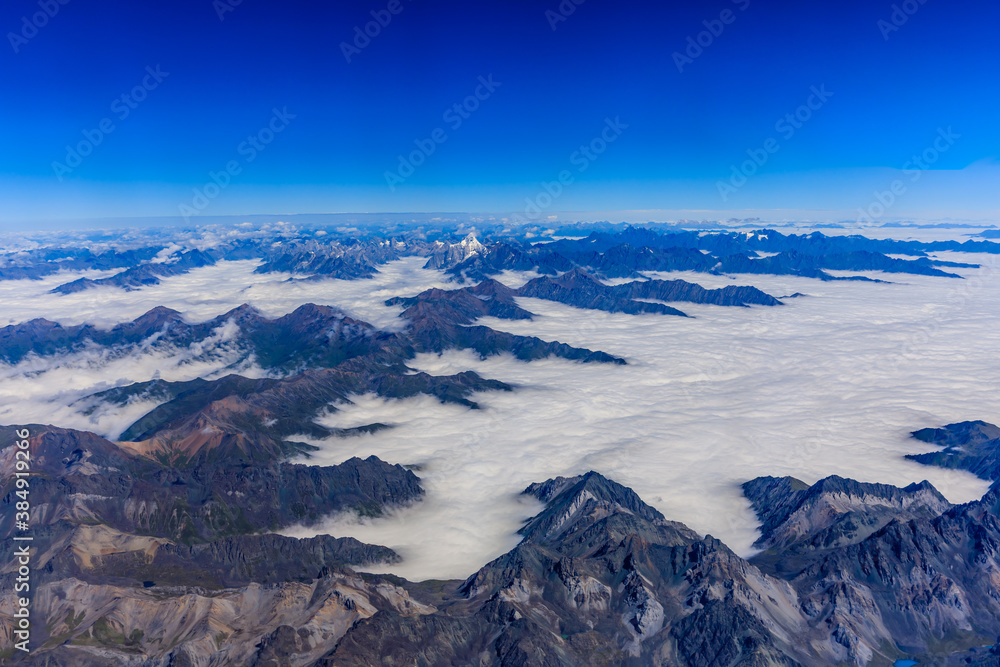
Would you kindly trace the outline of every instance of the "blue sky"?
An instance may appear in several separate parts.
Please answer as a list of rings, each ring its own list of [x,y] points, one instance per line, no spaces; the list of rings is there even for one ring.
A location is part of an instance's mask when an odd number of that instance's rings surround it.
[[[82,217],[207,215],[355,211],[522,211],[564,173],[564,185],[543,211],[666,209],[680,210],[813,209],[852,217],[900,180],[906,185],[882,215],[925,217],[950,215],[986,218],[997,214],[1000,77],[1000,7],[994,2],[892,2],[782,3],[780,8],[756,0],[674,3],[538,1],[426,2],[407,0],[338,3],[249,0],[116,1],[10,0],[0,11],[0,91],[0,223],[11,229],[32,221]],[[913,173],[901,170],[926,150],[933,159]],[[599,140],[609,121],[618,128],[611,142]],[[378,16],[385,25],[369,25],[373,38],[354,37]]]

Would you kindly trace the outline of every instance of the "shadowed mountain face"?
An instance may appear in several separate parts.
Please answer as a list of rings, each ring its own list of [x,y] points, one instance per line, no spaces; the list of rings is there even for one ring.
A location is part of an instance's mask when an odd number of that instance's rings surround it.
[[[495,280],[487,279],[474,286],[452,290],[431,289],[411,298],[398,297],[386,301],[386,305],[400,305],[406,308],[401,316],[410,321],[411,329],[418,333],[458,325],[467,327],[480,317],[488,316],[503,319],[531,319],[534,315],[516,304],[515,297],[529,297],[558,302],[580,308],[630,314],[651,313],[687,317],[682,311],[655,301],[687,302],[728,306],[781,305],[780,301],[756,288],[731,286],[712,290],[681,280],[641,280],[618,285],[608,285],[585,271],[574,269],[555,278],[545,277],[537,278],[516,289],[509,288]]]
[[[225,537],[207,543],[187,544],[158,539],[149,540],[143,549],[119,550],[135,538],[103,528],[79,526],[60,541],[52,551],[52,558],[45,563],[46,578],[54,580],[73,578],[94,583],[124,586],[187,586],[214,589],[245,587],[252,583],[271,585],[287,582],[312,582],[325,569],[374,564],[395,564],[402,559],[389,547],[365,544],[353,538],[324,535],[301,539],[274,534],[253,534]],[[105,548],[101,554],[88,553],[83,550],[96,542]]]
[[[333,467],[310,466],[273,460],[249,466],[232,459],[205,460],[183,467],[170,466],[133,453],[91,433],[48,427],[33,427],[31,442],[34,459],[31,491],[38,527],[68,522],[93,521],[121,531],[191,543],[285,527],[294,523],[311,523],[335,511],[351,510],[370,515],[380,515],[384,506],[412,503],[423,494],[414,473],[371,457],[365,460],[355,458]],[[4,448],[14,440],[13,429],[4,428],[0,435]],[[0,531],[12,531],[13,515],[0,517]],[[13,472],[13,460],[3,459],[5,474]],[[14,501],[9,494],[3,501],[5,507]]]
[[[811,487],[791,479],[761,478],[745,486],[765,525],[763,542],[798,559],[802,569],[781,573],[764,554],[744,561],[711,537],[703,538],[644,504],[633,492],[592,472],[577,478],[557,478],[525,490],[547,504],[544,510],[524,524],[522,543],[460,584],[436,589],[436,613],[406,616],[386,611],[356,624],[319,665],[392,664],[414,659],[420,664],[682,665],[885,664],[910,656],[925,664],[991,664],[993,639],[1000,630],[1000,605],[996,591],[1000,552],[1000,503],[995,489],[978,502],[952,508],[928,483],[899,488],[831,477]]]
[[[135,455],[91,433],[30,425],[32,540],[33,640],[54,650],[34,652],[23,664],[72,664],[115,665],[145,652],[160,657],[182,643],[171,664],[200,664],[233,634],[232,650],[251,655],[261,636],[275,629],[268,624],[281,617],[323,623],[324,610],[357,616],[350,595],[368,592],[365,584],[344,565],[398,562],[399,556],[389,548],[323,535],[303,540],[266,533],[292,524],[311,524],[335,512],[355,512],[369,517],[419,500],[424,494],[414,473],[371,457],[328,467],[289,464],[277,460],[248,466],[224,460],[177,468]],[[0,532],[5,538],[0,546],[5,562],[16,562],[14,535],[14,428],[0,427],[0,465],[4,478]],[[407,605],[388,583],[382,592],[366,593],[391,607],[385,596]],[[0,583],[12,590],[17,569],[0,569]],[[313,605],[301,596],[315,587],[327,596]],[[330,577],[339,572],[339,587],[316,585],[316,577]],[[240,634],[255,627],[262,629],[248,645]],[[9,618],[0,615],[0,632],[9,637]],[[186,653],[203,654],[186,663]],[[212,651],[198,641],[210,638]]]
[[[791,587],[766,578],[712,538],[704,539],[680,524],[670,522],[627,489],[593,472],[577,478],[559,478],[529,487],[525,492],[547,502],[546,508],[524,526],[522,543],[457,586],[444,587],[435,613],[409,617],[383,612],[354,626],[319,665],[398,664],[407,659],[422,664],[546,665],[693,664],[794,664],[761,622],[748,599],[758,600],[766,590],[768,597],[761,606],[768,620],[776,618],[782,605],[793,606]]]
[[[969,268],[977,265],[941,261],[929,258],[928,252],[944,251],[1000,253],[1000,244],[988,242],[941,242],[929,243],[870,239],[858,236],[825,236],[817,232],[809,235],[785,235],[773,230],[707,233],[680,231],[659,232],[652,229],[630,227],[620,232],[594,232],[582,239],[566,239],[534,245],[509,239],[487,244],[475,253],[436,263],[434,268],[442,268],[459,280],[479,281],[507,270],[522,271],[534,270],[544,275],[555,275],[579,267],[609,278],[636,277],[646,271],[694,271],[714,273],[738,273],[792,275],[827,280],[871,280],[860,276],[835,276],[828,271],[876,271],[950,277],[959,277],[938,267]],[[917,259],[891,258],[888,254],[911,255]]]
[[[996,582],[1000,580],[1000,530],[998,490],[995,486],[982,500],[953,508],[933,519],[895,519],[864,540],[820,556],[792,581],[803,598],[803,608],[815,611],[816,618],[854,638],[848,642],[861,657],[873,653],[890,638],[898,649],[914,655],[926,655],[931,664],[944,653],[993,643],[1000,630],[1000,606]]]
[[[669,302],[687,302],[728,306],[781,305],[780,301],[756,288],[731,286],[710,290],[682,280],[641,280],[613,286],[606,285],[591,275],[578,269],[554,278],[542,277],[531,281],[514,292],[517,296],[532,297],[555,301],[583,308],[633,314],[645,312],[685,316],[683,312],[667,306],[642,300],[653,300]]]
[[[252,355],[262,367],[287,371],[305,367],[332,367],[349,358],[370,355],[391,362],[411,353],[405,342],[392,333],[378,331],[367,323],[351,318],[336,308],[307,304],[282,317],[269,319],[251,306],[245,304],[211,320],[189,325],[177,311],[162,307],[155,308],[131,322],[104,329],[88,325],[64,327],[56,323],[41,319],[0,328],[0,358],[8,363],[17,363],[30,353],[41,356],[71,352],[92,344],[107,347],[127,347],[145,343],[158,346],[187,347],[210,340],[213,336],[243,349],[245,357]],[[224,329],[229,324],[234,325],[231,331]]]
[[[446,665],[774,665],[885,664],[909,656],[925,664],[991,664],[993,639],[1000,631],[1000,498],[996,487],[978,502],[952,507],[926,482],[903,489],[833,477],[809,486],[790,478],[759,478],[744,485],[763,522],[761,545],[770,550],[749,560],[665,517],[628,489],[594,472],[530,485],[524,492],[546,505],[521,528],[522,542],[463,581],[411,583],[391,576],[357,575],[343,564],[396,560],[392,550],[325,536],[302,540],[251,533],[249,526],[309,519],[274,512],[289,506],[320,512],[347,505],[361,512],[415,499],[421,493],[411,473],[373,458],[308,473],[309,484],[289,478],[285,466],[229,468],[201,463],[193,470],[167,468],[90,434],[38,427],[32,443],[39,472],[38,497],[46,510],[35,534],[41,556],[35,611],[52,641],[33,658],[65,664],[113,665],[124,655],[142,655],[161,664]],[[778,567],[771,551],[796,560],[795,570]],[[247,527],[223,517],[248,517]],[[301,504],[274,494],[298,494]]]
[[[928,465],[967,470],[984,479],[993,481],[1000,480],[1000,427],[980,421],[971,421],[953,424],[937,429],[923,429],[912,434],[914,438],[920,441],[943,447],[942,450],[921,454],[906,455],[910,459]]]
[[[310,448],[285,438],[297,435],[324,437],[350,433],[322,427],[313,420],[335,403],[347,403],[353,395],[372,393],[391,398],[402,398],[425,394],[435,396],[443,402],[459,403],[474,409],[479,406],[467,397],[474,392],[512,389],[508,384],[482,378],[472,370],[450,376],[434,376],[424,373],[407,373],[373,364],[364,358],[343,363],[336,368],[305,371],[289,378],[252,380],[233,375],[214,381],[197,380],[183,383],[150,382],[133,385],[102,396],[108,400],[123,402],[134,396],[167,398],[165,402],[129,427],[122,436],[136,452],[177,462],[203,456],[247,462],[266,461],[300,452],[308,452]],[[351,432],[385,428],[383,424],[374,424]]]
[[[184,274],[195,268],[212,265],[217,260],[213,256],[198,250],[192,250],[180,254],[175,261],[168,263],[147,263],[132,267],[110,277],[96,280],[80,279],[59,286],[50,291],[54,293],[69,294],[86,290],[94,287],[105,286],[117,287],[129,291],[135,290],[146,286],[159,284],[160,278]]]
[[[624,360],[603,352],[574,347],[561,343],[544,341],[539,338],[512,334],[473,324],[480,317],[489,316],[505,319],[532,319],[532,314],[516,305],[514,298],[516,292],[498,282],[490,280],[473,287],[454,290],[431,289],[411,298],[397,297],[386,301],[386,305],[404,306],[401,316],[408,321],[407,335],[419,351],[439,353],[450,348],[473,349],[483,358],[502,353],[512,353],[516,358],[526,361],[552,356],[581,361],[625,364]]]
[[[813,625],[830,627],[848,656],[858,664],[898,657],[888,647],[928,664],[963,664],[964,658],[983,659],[982,646],[991,645],[1000,630],[1000,601],[996,583],[1000,578],[1000,487],[995,485],[980,501],[951,507],[929,483],[912,484],[904,489],[831,477],[809,486],[791,478],[757,478],[743,487],[762,523],[762,535],[756,546],[766,549],[749,560],[765,572],[790,581],[799,595],[801,608]]]
[[[754,545],[765,552],[755,558],[760,561],[769,555],[781,559],[774,567],[787,575],[784,569],[801,561],[801,556],[858,542],[893,520],[905,520],[936,517],[952,506],[927,481],[900,489],[889,485],[860,483],[832,475],[810,487],[797,479],[764,477],[751,480],[743,485],[744,492],[762,523],[761,536]]]

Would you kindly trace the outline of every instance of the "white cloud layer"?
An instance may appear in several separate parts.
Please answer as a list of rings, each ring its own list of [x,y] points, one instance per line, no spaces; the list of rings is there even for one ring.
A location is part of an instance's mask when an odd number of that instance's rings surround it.
[[[101,287],[67,295],[48,293],[52,288],[81,277],[96,279],[114,275],[119,270],[58,273],[40,280],[0,281],[0,301],[4,306],[0,327],[42,317],[69,326],[88,323],[104,328],[135,318],[160,304],[178,310],[189,322],[205,321],[248,302],[270,317],[279,317],[308,302],[339,307],[351,315],[388,331],[404,328],[400,306],[385,306],[384,300],[401,294],[412,295],[431,287],[455,288],[442,272],[421,270],[426,258],[413,257],[385,264],[373,279],[348,281],[335,279],[290,281],[289,273],[253,274],[257,260],[228,262],[195,269],[184,275],[163,278],[160,284],[129,292],[115,287]],[[121,350],[109,350],[93,345],[66,355],[39,357],[31,355],[14,366],[0,363],[0,423],[49,423],[91,431],[114,439],[142,415],[157,406],[156,402],[136,401],[120,408],[84,398],[102,390],[157,378],[172,381],[211,378],[234,372],[253,377],[267,374],[231,343],[236,330],[223,327],[212,337],[189,348],[136,348],[127,354]],[[506,279],[520,285],[534,274],[511,273]]]
[[[830,474],[899,485],[928,479],[954,503],[978,499],[989,485],[969,474],[919,465],[902,457],[929,448],[907,437],[911,430],[969,419],[1000,422],[995,390],[1000,382],[1000,285],[995,268],[965,271],[968,281],[917,276],[880,276],[899,283],[822,282],[794,277],[677,275],[711,287],[751,283],[775,295],[806,293],[783,307],[742,309],[682,304],[693,319],[649,315],[633,316],[587,311],[535,299],[521,299],[519,304],[542,316],[533,321],[482,320],[491,327],[598,349],[627,357],[629,366],[593,365],[554,360],[523,363],[506,356],[482,361],[466,351],[421,356],[414,365],[432,374],[470,370],[519,385],[517,392],[480,394],[481,412],[439,405],[425,397],[392,402],[365,396],[335,415],[335,424],[349,426],[381,420],[397,424],[395,429],[349,439],[329,439],[315,461],[333,465],[353,455],[375,454],[388,461],[419,465],[427,500],[384,519],[358,524],[340,516],[323,529],[398,548],[407,561],[389,570],[413,579],[463,577],[517,543],[516,529],[538,508],[516,496],[529,482],[596,470],[630,487],[667,516],[718,537],[740,553],[749,554],[758,528],[738,484],[760,475],[791,475],[811,483]]]
[[[67,295],[48,293],[52,288],[82,276],[66,273],[39,280],[0,281],[0,300],[4,305],[0,326],[42,317],[68,325],[88,323],[106,327],[136,318],[156,306],[165,306],[180,311],[189,322],[208,320],[244,303],[249,303],[271,317],[281,316],[306,303],[337,306],[352,316],[384,329],[400,329],[405,323],[397,317],[402,308],[383,305],[386,299],[402,294],[412,294],[431,287],[453,287],[442,272],[421,270],[426,258],[408,257],[378,267],[379,273],[369,280],[290,280],[291,275],[286,273],[253,274],[260,260],[224,261],[212,266],[196,268],[185,274],[162,278],[160,284],[129,292],[116,287],[99,287]]]
[[[111,439],[117,438],[130,425],[158,405],[158,401],[134,400],[123,406],[111,405],[92,397],[96,392],[157,378],[169,381],[185,381],[201,377],[208,379],[231,373],[252,377],[264,376],[265,372],[234,343],[237,327],[231,321],[219,327],[206,339],[185,348],[171,346],[155,347],[140,345],[134,347],[104,348],[92,343],[69,354],[41,357],[31,354],[14,366],[0,363],[0,424],[44,423],[94,432]]]
[[[740,553],[748,553],[757,527],[738,484],[759,475],[792,475],[811,482],[831,474],[901,485],[927,478],[955,503],[978,498],[988,485],[968,474],[921,466],[901,457],[929,448],[908,438],[909,431],[972,418],[1000,423],[996,389],[1000,382],[1000,284],[995,256],[949,255],[942,258],[985,263],[983,270],[957,270],[969,280],[879,274],[893,284],[818,281],[785,276],[717,276],[671,273],[658,277],[688,279],[708,287],[750,283],[776,296],[805,293],[783,307],[746,309],[681,304],[694,318],[611,314],[526,298],[519,303],[540,316],[533,321],[482,320],[494,328],[606,351],[629,359],[627,367],[552,360],[523,363],[506,356],[482,360],[467,352],[420,356],[413,365],[436,375],[468,369],[518,385],[517,391],[480,394],[481,411],[441,404],[426,396],[397,401],[364,396],[322,419],[330,425],[355,426],[381,420],[397,427],[366,436],[325,440],[312,462],[330,464],[372,453],[389,462],[418,465],[427,498],[386,518],[363,524],[341,516],[320,529],[394,547],[406,558],[391,571],[415,579],[465,576],[517,543],[516,530],[539,506],[517,495],[530,482],[594,469],[632,488],[668,517],[720,538]],[[174,308],[193,321],[206,320],[246,301],[275,317],[307,302],[332,305],[382,328],[401,328],[400,309],[383,306],[387,297],[414,294],[431,286],[452,287],[439,272],[421,270],[422,257],[387,264],[373,280],[287,281],[287,274],[253,275],[256,262],[224,262],[130,293],[109,287],[65,296],[44,293],[72,277],[0,282],[1,325],[43,316],[69,325],[87,321],[106,326],[135,317],[159,304]],[[151,405],[81,414],[80,397],[96,389],[152,378],[157,371],[167,380],[215,374],[233,362],[222,339],[212,351],[168,350],[118,358],[91,349],[49,360],[28,359],[15,367],[0,367],[0,423],[50,422],[114,435]],[[514,286],[531,276],[518,274],[501,278]]]

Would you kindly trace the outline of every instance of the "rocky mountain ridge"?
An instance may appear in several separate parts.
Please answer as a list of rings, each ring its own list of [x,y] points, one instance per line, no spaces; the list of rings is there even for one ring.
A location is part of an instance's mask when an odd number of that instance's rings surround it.
[[[52,513],[36,610],[46,620],[47,646],[18,664],[44,664],[47,659],[77,664],[224,665],[236,660],[255,665],[462,664],[499,665],[887,665],[906,657],[928,664],[996,664],[995,639],[1000,632],[1000,487],[994,486],[981,500],[953,507],[926,481],[903,488],[830,477],[810,486],[792,478],[758,478],[743,485],[762,522],[761,553],[745,560],[711,536],[703,536],[665,517],[627,488],[595,472],[532,484],[523,491],[546,505],[521,528],[521,543],[462,581],[413,583],[390,576],[356,574],[344,565],[356,558],[396,558],[390,550],[327,536],[304,540],[248,533],[183,542],[176,533],[122,532],[97,505],[85,505],[98,523],[74,524],[65,512]],[[113,444],[84,434],[40,428],[33,444],[45,473],[104,484],[141,459]],[[97,496],[88,488],[70,486],[69,498]],[[143,479],[170,479],[144,470]]]
[[[971,264],[933,259],[936,252],[1000,253],[1000,245],[990,240],[920,242],[821,234],[783,234],[771,228],[748,231],[691,231],[655,226],[637,227],[601,224],[566,228],[563,233],[582,234],[583,238],[541,241],[531,228],[487,227],[472,233],[446,229],[402,228],[385,234],[360,234],[358,229],[285,231],[279,240],[236,236],[234,240],[193,241],[187,248],[171,243],[133,241],[132,247],[94,252],[81,246],[52,244],[0,255],[0,280],[39,279],[64,271],[121,270],[105,278],[78,278],[55,287],[53,293],[70,294],[102,285],[132,290],[159,283],[161,279],[225,261],[258,260],[257,273],[287,272],[295,279],[337,278],[347,280],[371,278],[385,263],[409,256],[426,257],[425,268],[445,271],[457,279],[478,282],[506,270],[533,271],[552,276],[578,267],[607,278],[638,277],[645,271],[697,271],[713,273],[754,273],[796,275],[824,280],[865,279],[861,276],[835,276],[828,271],[875,271],[948,277],[957,275],[942,269],[975,267]],[[908,255],[915,259],[894,258],[889,255]]]

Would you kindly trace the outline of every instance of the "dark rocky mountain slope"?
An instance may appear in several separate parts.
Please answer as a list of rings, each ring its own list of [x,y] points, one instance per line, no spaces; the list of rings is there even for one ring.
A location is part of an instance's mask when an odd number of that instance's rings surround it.
[[[778,478],[766,477],[757,478],[742,485],[744,492],[762,523],[761,536],[753,546],[764,551],[754,558],[758,564],[769,561],[769,572],[783,575],[798,573],[796,567],[817,552],[833,549],[859,542],[891,521],[936,517],[951,507],[944,497],[926,481],[900,489],[889,485],[862,483],[832,475],[811,486],[791,477]]]
[[[746,485],[766,527],[761,543],[778,552],[784,544],[802,567],[782,573],[769,553],[743,560],[711,537],[701,537],[679,524],[669,522],[628,490],[594,473],[575,478],[550,480],[526,489],[548,505],[525,525],[521,544],[463,582],[436,589],[436,613],[416,615],[381,612],[356,624],[318,665],[399,664],[414,660],[419,664],[672,665],[891,665],[896,659],[913,658],[924,664],[996,664],[991,648],[1000,629],[1000,505],[996,488],[979,501],[952,508],[928,483],[899,488],[830,477],[810,487],[789,478],[761,478]]]
[[[160,278],[184,274],[192,269],[212,265],[217,260],[213,256],[198,250],[191,250],[180,254],[173,262],[146,263],[131,267],[110,277],[94,280],[83,278],[63,284],[51,290],[52,293],[69,294],[86,290],[94,287],[105,286],[117,287],[130,292],[145,286],[160,284]]]
[[[744,560],[711,536],[703,537],[648,506],[631,490],[595,473],[531,484],[525,491],[546,505],[521,528],[521,544],[462,581],[412,583],[387,575],[358,575],[343,566],[358,559],[394,561],[392,551],[330,536],[304,540],[248,533],[181,540],[177,533],[156,533],[123,523],[97,499],[109,484],[125,489],[178,486],[157,465],[88,434],[40,428],[34,442],[43,474],[64,477],[68,484],[54,508],[76,503],[75,515],[54,509],[40,534],[45,539],[36,610],[46,621],[46,647],[21,664],[117,664],[125,656],[141,656],[155,664],[446,665],[868,665],[886,665],[908,657],[926,664],[994,664],[993,642],[1000,630],[1000,492],[996,487],[979,501],[952,507],[926,482],[903,489],[833,477],[809,486],[790,478],[759,478],[744,485],[763,522],[762,553]],[[404,470],[392,466],[402,485],[397,490],[361,485],[372,498],[397,498],[418,490]],[[246,509],[259,503],[260,490],[299,485],[269,482],[247,495],[222,493]],[[798,566],[782,569],[771,552],[785,552]],[[128,508],[138,491],[131,490],[116,500]],[[185,498],[202,474],[183,480]],[[122,474],[144,478],[122,487]]]
[[[39,528],[64,522],[94,521],[119,531],[191,543],[282,528],[295,523],[313,523],[334,512],[350,510],[367,515],[380,515],[384,506],[409,504],[419,499],[423,492],[414,473],[374,458],[351,459],[338,466],[326,467],[297,464],[276,460],[247,465],[235,460],[202,460],[183,466],[171,466],[137,454],[91,433],[43,426],[29,427],[34,458],[31,491],[35,525]],[[13,511],[0,516],[0,534],[10,534],[13,528]],[[2,504],[6,511],[16,499],[10,491],[15,480],[8,478]],[[8,453],[13,429],[3,428],[0,437]],[[3,467],[13,469],[13,458]]]
[[[927,253],[941,251],[999,253],[1000,244],[984,241],[928,243],[872,239],[859,236],[826,236],[820,233],[786,235],[770,228],[749,232],[731,231],[706,233],[674,230],[660,231],[650,228],[628,227],[619,231],[594,231],[584,238],[560,240],[534,244],[507,239],[487,244],[474,254],[460,255],[435,265],[461,281],[479,281],[507,270],[535,272],[552,276],[578,267],[608,278],[637,277],[647,271],[693,271],[713,273],[736,273],[793,275],[824,280],[871,280],[862,276],[836,276],[828,271],[874,271],[947,277],[959,277],[939,267],[972,268],[978,265],[932,259]],[[893,258],[890,254],[911,255],[914,259]]]
[[[920,441],[944,447],[940,450],[921,454],[906,455],[910,459],[928,465],[967,470],[984,479],[993,481],[1000,480],[1000,427],[981,421],[968,421],[949,425],[936,429],[924,429],[914,432],[911,436]]]
[[[412,617],[384,611],[355,625],[318,665],[398,664],[561,665],[613,665],[636,664],[683,665],[791,665],[798,650],[766,627],[765,622],[792,631],[802,620],[784,611],[794,606],[794,593],[789,585],[766,577],[712,538],[702,538],[682,525],[667,520],[628,489],[592,472],[577,478],[559,478],[529,487],[525,492],[545,501],[547,507],[524,526],[522,544],[459,584],[446,586],[435,604],[439,611]]]
[[[41,356],[72,352],[91,344],[124,350],[141,343],[156,346],[188,347],[208,340],[227,324],[236,325],[229,342],[244,350],[244,356],[252,355],[265,368],[289,371],[306,367],[331,367],[349,358],[372,355],[386,361],[397,360],[410,354],[406,341],[391,333],[378,331],[368,323],[352,318],[336,308],[306,304],[286,315],[271,320],[251,306],[245,304],[212,319],[194,324],[188,323],[179,312],[160,306],[131,321],[104,330],[92,325],[65,326],[43,319],[36,319],[20,324],[0,328],[0,360],[14,364],[31,353]]]

